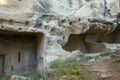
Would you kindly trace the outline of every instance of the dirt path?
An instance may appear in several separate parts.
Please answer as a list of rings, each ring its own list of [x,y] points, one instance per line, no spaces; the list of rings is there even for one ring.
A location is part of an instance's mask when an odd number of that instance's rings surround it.
[[[100,60],[94,61],[90,61],[85,63],[86,67],[95,74],[96,78],[98,78],[98,80],[120,80],[120,72],[117,71],[111,64],[110,60],[108,59],[102,59]]]

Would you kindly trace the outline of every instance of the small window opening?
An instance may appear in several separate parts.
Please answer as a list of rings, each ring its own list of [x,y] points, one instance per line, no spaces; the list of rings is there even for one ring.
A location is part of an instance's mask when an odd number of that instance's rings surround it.
[[[29,22],[27,20],[25,23],[25,26],[29,26]]]
[[[71,25],[74,23],[70,22],[68,23]]]
[[[21,60],[21,54],[22,53],[18,52],[18,61],[20,64]]]
[[[81,21],[81,18],[78,18],[78,21]]]
[[[65,23],[67,21],[64,19],[60,22]]]
[[[12,65],[11,67],[11,71],[14,71],[14,67]]]
[[[11,18],[9,21],[10,26],[11,24],[12,26],[14,22]]]

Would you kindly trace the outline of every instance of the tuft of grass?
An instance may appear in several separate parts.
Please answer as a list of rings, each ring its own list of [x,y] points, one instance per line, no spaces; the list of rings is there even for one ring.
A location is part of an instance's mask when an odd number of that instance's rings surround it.
[[[80,54],[79,56],[81,61],[88,60],[94,58],[91,56],[85,56],[84,54]]]
[[[104,52],[99,55],[100,56],[102,57],[110,55],[110,53],[106,52]]]
[[[32,80],[39,80],[43,77],[38,73],[27,73],[29,74],[25,74],[22,76],[28,77]]]
[[[86,68],[78,61],[74,60],[76,59],[69,58],[68,59],[62,60],[58,60],[54,61],[51,65],[51,68],[54,69],[53,71],[47,74],[48,80],[96,80],[92,73],[93,72],[91,72]]]
[[[120,59],[115,57],[112,57],[110,60],[111,63],[113,67],[115,67],[119,72],[120,70]]]
[[[2,79],[5,80],[10,80],[10,76],[6,76]]]

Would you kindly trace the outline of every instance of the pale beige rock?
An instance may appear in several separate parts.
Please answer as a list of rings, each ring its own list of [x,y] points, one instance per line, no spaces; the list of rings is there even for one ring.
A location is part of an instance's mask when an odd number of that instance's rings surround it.
[[[11,80],[32,80],[30,78],[22,76],[14,75],[11,77]]]

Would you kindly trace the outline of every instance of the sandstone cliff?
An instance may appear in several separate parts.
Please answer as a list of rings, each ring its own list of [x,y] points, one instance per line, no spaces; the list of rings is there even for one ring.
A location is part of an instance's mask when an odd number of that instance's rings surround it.
[[[0,3],[0,30],[3,31],[22,32],[35,34],[33,33],[43,33],[45,38],[44,39],[43,43],[44,47],[40,47],[43,49],[43,53],[42,51],[44,57],[48,62],[52,60],[53,59],[69,57],[70,56],[69,54],[75,53],[72,51],[78,50],[82,52],[91,53],[98,52],[113,51],[116,46],[116,42],[118,46],[120,41],[119,33],[120,35],[119,28],[120,8],[120,4],[119,0],[9,0],[1,0]]]

